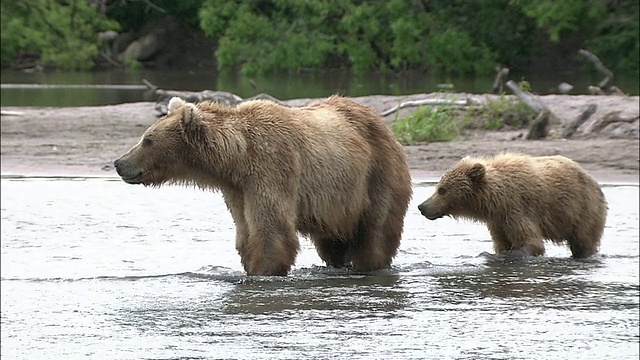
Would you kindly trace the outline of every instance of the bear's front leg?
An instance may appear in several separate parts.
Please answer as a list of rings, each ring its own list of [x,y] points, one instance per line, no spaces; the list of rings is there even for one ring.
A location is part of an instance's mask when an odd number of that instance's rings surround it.
[[[248,233],[248,238],[244,247],[245,257],[245,269],[249,275],[277,275],[282,276],[287,275],[295,261],[299,248],[299,244],[295,225],[295,209],[292,203],[287,201],[287,196],[279,196],[272,192],[260,192],[259,194],[249,193],[245,195],[245,216]]]
[[[235,224],[236,230],[235,247],[241,258],[241,262],[246,272],[247,270],[247,255],[246,246],[249,237],[248,228],[244,214],[244,199],[242,193],[223,191],[223,196],[228,209],[229,209]]]
[[[537,226],[528,219],[520,218],[512,218],[500,224],[489,224],[489,228],[494,245],[494,249],[497,254],[507,251],[518,251],[523,253],[528,256],[542,256],[545,252],[542,236]]]

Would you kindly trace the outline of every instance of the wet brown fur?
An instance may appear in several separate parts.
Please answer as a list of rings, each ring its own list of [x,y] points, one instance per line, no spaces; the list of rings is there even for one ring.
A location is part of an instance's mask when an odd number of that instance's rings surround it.
[[[246,272],[253,275],[286,275],[294,263],[299,247],[297,232],[309,236],[323,261],[332,266],[346,266],[352,264],[355,271],[370,271],[384,268],[390,265],[400,243],[404,218],[412,192],[409,171],[404,151],[382,118],[372,110],[346,98],[333,95],[321,103],[301,108],[290,108],[266,101],[250,101],[233,108],[210,102],[194,105],[173,99],[168,114],[147,130],[138,144],[116,162],[118,172],[126,182],[157,186],[167,182],[196,185],[200,187],[220,190],[236,224],[236,247]]]
[[[425,217],[434,219],[445,215],[484,222],[488,225],[496,253],[512,250],[522,250],[531,255],[544,255],[543,238],[558,244],[568,243],[574,258],[584,258],[597,253],[607,217],[607,203],[598,183],[575,162],[565,157],[557,156],[532,157],[518,154],[502,154],[494,157],[465,158],[445,173],[437,185],[435,193],[418,207]]]

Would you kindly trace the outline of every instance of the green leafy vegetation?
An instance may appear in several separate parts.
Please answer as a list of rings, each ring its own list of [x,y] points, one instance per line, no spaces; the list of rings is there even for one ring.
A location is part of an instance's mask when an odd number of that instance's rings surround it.
[[[640,19],[639,14],[640,3],[636,0],[542,0],[538,1],[516,0],[433,0],[427,1],[405,0],[372,1],[356,0],[193,0],[113,1],[101,2],[85,0],[6,0],[1,3],[1,67],[13,66],[26,58],[33,58],[36,65],[67,69],[92,69],[99,57],[98,32],[110,30],[133,32],[141,30],[148,24],[161,22],[167,17],[180,24],[179,28],[200,32],[210,38],[217,47],[210,49],[220,71],[231,73],[240,72],[251,76],[336,68],[345,68],[357,73],[373,70],[395,72],[409,70],[427,71],[445,77],[459,75],[490,75],[497,64],[518,71],[530,66],[533,56],[565,57],[581,47],[597,54],[610,69],[623,74],[638,75]]]
[[[456,109],[448,106],[428,106],[420,107],[414,112],[402,118],[396,118],[391,125],[392,130],[400,142],[411,145],[422,142],[438,142],[455,140],[464,129],[481,129],[493,131],[500,130],[507,126],[513,129],[519,129],[527,126],[535,118],[535,113],[524,104],[516,98],[502,95],[496,98],[487,99],[481,106],[470,107],[465,110]]]
[[[454,140],[459,134],[459,124],[453,109],[446,107],[437,107],[425,106],[419,108],[411,114],[400,119],[396,119],[392,125],[392,130],[400,142],[411,145],[421,142],[441,142]]]
[[[568,33],[584,30],[588,30],[590,25],[597,22],[604,16],[606,8],[606,2],[599,0],[539,0],[535,1],[523,0],[513,0],[513,3],[519,5],[527,16],[534,19],[537,25],[547,31],[551,40],[557,42]]]
[[[501,130],[505,125],[513,128],[518,129],[528,125],[535,118],[535,112],[519,100],[514,98],[502,95],[497,98],[490,98],[480,107],[470,108],[466,115],[467,120],[465,123],[468,128],[479,128],[489,130]]]
[[[97,37],[98,31],[113,30],[118,29],[118,23],[99,13],[97,6],[85,0],[73,0],[64,2],[52,0],[4,0],[0,6],[1,27],[0,34],[2,43],[1,58],[2,66],[10,65],[14,57],[24,54],[36,54],[43,65],[70,70],[86,70],[92,67],[99,50]]]

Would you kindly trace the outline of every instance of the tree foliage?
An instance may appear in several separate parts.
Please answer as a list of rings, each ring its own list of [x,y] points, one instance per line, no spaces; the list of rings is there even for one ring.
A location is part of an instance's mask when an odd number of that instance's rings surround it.
[[[536,1],[522,0],[513,0],[514,3],[521,7],[525,14],[535,20],[538,26],[546,30],[552,41],[559,42],[563,34],[589,29],[589,25],[598,21],[604,14],[605,2],[600,0],[540,0]]]
[[[145,25],[152,22],[160,20],[167,16],[172,16],[179,22],[194,28],[199,28],[199,20],[196,15],[204,0],[151,0],[147,1],[141,0],[117,1],[113,1],[102,0],[107,4],[106,9],[106,13],[109,18],[118,21],[121,27],[122,31],[136,31],[140,29]]]
[[[0,33],[2,44],[1,65],[5,66],[11,62],[12,58],[21,52],[29,52],[39,54],[44,64],[51,64],[61,69],[83,70],[91,68],[99,51],[97,38],[98,32],[118,28],[117,22],[108,19],[99,13],[97,6],[84,0],[57,1],[53,0],[3,0],[1,4],[1,28]]]
[[[246,74],[292,71],[308,68],[325,68],[333,66],[347,66],[357,72],[376,70],[432,69],[439,72],[466,74],[487,73],[493,69],[497,55],[481,40],[475,39],[462,27],[448,28],[446,23],[429,11],[422,1],[391,0],[383,2],[323,0],[308,1],[256,0],[241,1],[206,0],[200,12],[201,26],[207,35],[219,37],[220,41],[216,54],[220,70],[239,70]]]
[[[601,58],[610,68],[639,76],[640,52],[640,44],[639,40],[640,28],[640,2],[637,0],[622,0],[611,5],[607,9],[603,20],[594,23],[598,25],[594,27],[594,36],[587,40],[586,47],[593,52],[600,55]]]
[[[270,74],[301,71],[309,69],[348,68],[356,72],[375,70],[387,71],[422,70],[451,75],[488,74],[498,63],[515,70],[527,67],[533,56],[539,57],[547,51],[574,51],[581,47],[598,54],[613,71],[638,75],[639,4],[638,0],[538,0],[428,0],[186,0],[182,1],[162,0],[6,0],[1,3],[2,67],[10,66],[19,54],[39,54],[42,63],[69,69],[87,69],[94,66],[99,46],[96,33],[106,30],[138,31],[147,24],[169,16],[191,29],[199,29],[218,44],[213,51],[220,71],[250,74]],[[100,12],[96,4],[103,6]]]

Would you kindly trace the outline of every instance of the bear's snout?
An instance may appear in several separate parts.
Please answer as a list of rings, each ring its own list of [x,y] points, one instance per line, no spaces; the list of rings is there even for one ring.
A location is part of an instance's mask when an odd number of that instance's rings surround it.
[[[429,205],[428,200],[418,205],[418,209],[424,217],[425,217],[430,220],[435,220],[443,217],[444,215],[443,213],[439,211],[436,207]]]
[[[126,182],[132,184],[140,184],[139,178],[142,174],[142,170],[131,166],[125,161],[121,158],[114,160],[114,166],[118,175]]]

